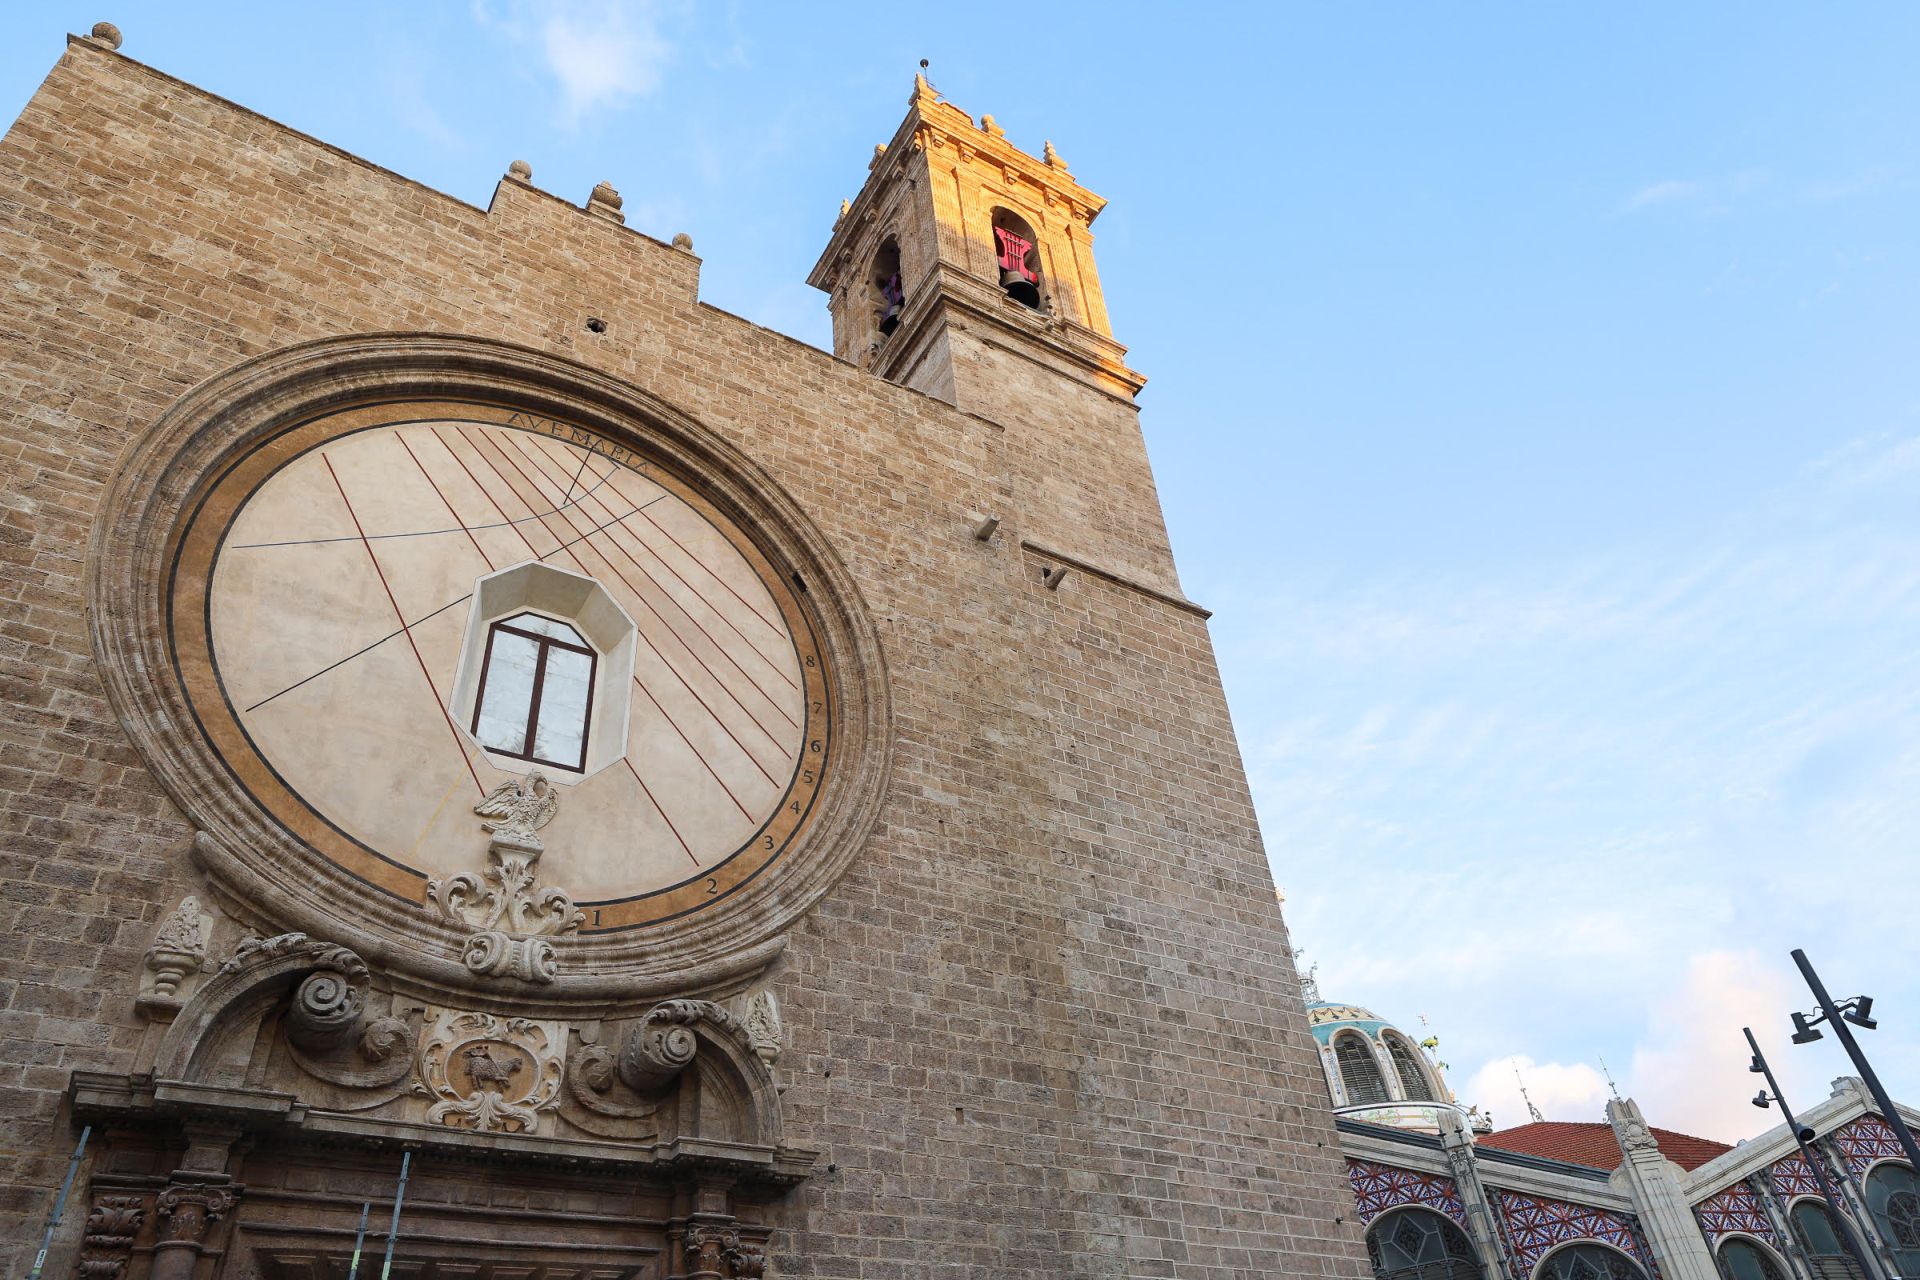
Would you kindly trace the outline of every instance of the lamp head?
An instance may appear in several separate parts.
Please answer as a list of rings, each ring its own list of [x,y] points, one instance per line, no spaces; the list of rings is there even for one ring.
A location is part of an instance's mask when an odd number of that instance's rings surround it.
[[[1815,1130],[1810,1126],[1801,1126],[1796,1133],[1796,1137],[1799,1142],[1803,1144],[1810,1143],[1814,1141],[1817,1135]]]
[[[1752,1073],[1763,1074],[1766,1069],[1759,1056],[1756,1053],[1752,1058],[1748,1069]]]
[[[1855,999],[1843,1013],[1843,1017],[1849,1022],[1868,1030],[1877,1029],[1877,1021],[1871,1017],[1872,1000],[1871,996],[1862,996]]]
[[[1804,1013],[1796,1011],[1791,1016],[1795,1031],[1790,1040],[1796,1045],[1810,1043],[1821,1039],[1823,1035],[1818,1029],[1809,1025]]]
[[[1764,1090],[1756,1093],[1751,1101],[1756,1108],[1765,1109],[1769,1106],[1770,1099]]]

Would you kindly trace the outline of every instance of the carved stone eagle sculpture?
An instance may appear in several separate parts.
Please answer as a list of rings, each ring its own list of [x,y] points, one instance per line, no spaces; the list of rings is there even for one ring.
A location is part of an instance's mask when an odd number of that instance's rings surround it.
[[[544,847],[536,832],[553,818],[558,809],[558,796],[552,784],[537,769],[524,778],[510,779],[489,792],[474,809],[476,815],[495,820],[482,823],[483,829],[494,835],[497,842],[511,844],[536,854]]]

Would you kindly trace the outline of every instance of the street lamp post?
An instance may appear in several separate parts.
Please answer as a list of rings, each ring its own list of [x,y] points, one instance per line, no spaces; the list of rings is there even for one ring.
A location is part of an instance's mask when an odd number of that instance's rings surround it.
[[[1830,1025],[1878,1105],[1882,1119],[1893,1129],[1914,1171],[1920,1175],[1920,1147],[1854,1038],[1849,1023],[1872,1031],[1878,1024],[1871,1016],[1872,997],[1858,996],[1836,1005],[1802,950],[1796,948],[1791,954],[1820,1006],[1818,1014],[1810,1020],[1798,1011],[1791,1015],[1794,1027],[1793,1043],[1802,1044],[1821,1039],[1822,1033],[1816,1028],[1822,1023]]]
[[[1771,1103],[1777,1105],[1806,1165],[1814,1175],[1821,1196],[1833,1214],[1835,1230],[1864,1277],[1872,1277],[1876,1272],[1863,1255],[1856,1240],[1846,1224],[1849,1215],[1842,1211],[1826,1175],[1822,1161],[1808,1144],[1815,1134],[1810,1127],[1802,1127],[1792,1112],[1750,1028],[1742,1028],[1753,1055],[1749,1070],[1764,1075],[1768,1088],[1757,1093],[1753,1100],[1754,1105],[1764,1109]]]

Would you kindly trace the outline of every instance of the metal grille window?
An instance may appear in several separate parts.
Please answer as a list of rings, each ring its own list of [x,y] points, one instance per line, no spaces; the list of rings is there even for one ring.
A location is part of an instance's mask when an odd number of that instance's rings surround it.
[[[1378,1105],[1390,1102],[1390,1096],[1376,1061],[1365,1040],[1356,1033],[1348,1032],[1337,1036],[1334,1043],[1335,1055],[1348,1105]]]
[[[1389,1035],[1386,1039],[1389,1055],[1399,1079],[1404,1097],[1409,1101],[1436,1101],[1434,1091],[1417,1053],[1401,1038]]]
[[[1717,1258],[1719,1270],[1724,1280],[1785,1280],[1782,1270],[1767,1252],[1752,1242],[1736,1238],[1726,1241],[1718,1251]]]
[[[1541,1274],[1542,1280],[1647,1280],[1644,1271],[1623,1253],[1596,1243],[1581,1243],[1568,1246],[1553,1253],[1544,1264]]]
[[[1368,1231],[1366,1241],[1376,1280],[1481,1280],[1482,1270],[1470,1240],[1456,1224],[1439,1214],[1420,1208],[1399,1208],[1381,1216]]]
[[[573,627],[542,615],[524,612],[493,624],[489,630],[472,727],[474,737],[495,754],[576,772],[584,771],[597,653]]]
[[[1868,1208],[1892,1250],[1899,1270],[1905,1275],[1920,1275],[1920,1179],[1905,1165],[1883,1164],[1872,1169],[1867,1176],[1865,1188]]]
[[[1840,1238],[1841,1227],[1825,1204],[1814,1200],[1803,1200],[1793,1206],[1790,1215],[1794,1230],[1807,1254],[1811,1270],[1819,1280],[1866,1280],[1859,1266]]]

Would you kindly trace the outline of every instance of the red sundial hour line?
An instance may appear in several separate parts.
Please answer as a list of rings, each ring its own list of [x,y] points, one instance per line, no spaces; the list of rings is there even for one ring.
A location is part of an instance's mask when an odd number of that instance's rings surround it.
[[[706,662],[673,624],[647,601],[637,585],[592,542],[590,535],[585,535],[587,544],[667,630],[694,661],[775,746],[776,750],[784,750],[778,740]],[[680,612],[722,657],[726,659],[787,724],[796,731],[799,726],[717,641],[618,540],[603,527],[601,533],[666,600]],[[553,480],[533,457],[528,457],[517,441],[510,441],[538,474],[532,481],[537,486],[539,479]],[[566,523],[577,532],[569,515]]]
[[[471,530],[434,479],[405,440],[404,434],[396,430],[394,436],[427,481],[450,515],[454,518],[490,571],[495,568],[491,559],[480,545]]]
[[[713,721],[728,737],[752,766],[771,784],[778,788],[778,782],[774,775],[766,769],[740,739],[734,731],[681,672],[668,660],[651,638],[646,636],[644,630],[638,633],[662,664],[682,685]],[[456,429],[456,434],[475,450],[476,455],[481,458],[518,502],[530,511],[535,510],[535,506],[513,484],[485,452],[468,435],[464,429]],[[569,544],[555,535],[559,550],[564,550],[582,574],[588,574],[585,565],[570,548]],[[487,441],[484,433],[481,441],[493,444],[493,448],[510,467],[515,466],[495,442]],[[550,535],[554,535],[552,528],[546,525],[543,517],[542,525]],[[533,491],[535,497],[540,497],[537,488]],[[643,691],[648,692],[648,697],[652,697],[650,691],[646,691],[643,684]],[[522,479],[527,479],[522,471]],[[636,673],[636,683],[640,681]]]
[[[623,757],[623,761],[643,793],[677,840],[684,851],[696,867],[700,866],[699,859],[693,852],[668,815],[629,759]]]
[[[429,689],[437,708],[441,711],[462,762],[482,796],[486,789],[479,779],[464,744],[438,691],[378,560],[330,459],[324,451],[320,455],[339,493],[372,564]]]
[[[626,529],[623,518],[612,523],[617,530],[631,533],[634,540],[668,574],[726,626],[769,669],[792,689],[798,690],[799,686],[775,661],[757,648],[721,610],[690,584],[636,532]],[[638,561],[617,536],[608,540],[688,619],[792,727],[800,728],[772,696],[740,664],[729,650],[661,583]],[[612,509],[598,496],[583,493],[581,508],[584,512],[584,502],[589,499],[606,515],[612,515]],[[551,456],[544,447],[536,446],[533,452],[551,462]]]
[[[737,600],[751,615],[765,624],[781,638],[786,639],[785,633],[780,624],[766,616],[688,548],[668,529],[650,517],[645,517],[649,523],[671,542],[697,566]],[[616,481],[625,477],[609,476],[608,486],[625,501],[632,505],[632,500],[620,487]]]
[[[729,799],[742,814],[751,820],[753,815],[740,800],[726,780],[699,749],[678,723],[661,705],[636,672],[634,679],[635,684],[660,713],[691,753],[720,787]],[[504,520],[506,517],[504,510],[487,487],[482,484],[465,462],[440,433],[438,427],[432,429],[435,436],[453,459],[466,473],[471,481],[486,495],[489,501]],[[536,559],[543,559],[517,524],[513,527]],[[464,433],[456,430],[455,434],[459,436],[468,447],[474,449],[476,454],[483,462],[487,461],[486,456],[477,449]],[[515,499],[528,507],[529,512],[535,510],[531,505],[526,503],[515,492]],[[492,468],[489,462],[489,467],[498,476],[497,468]],[[513,492],[512,487],[508,485],[508,491]],[[503,483],[505,477],[500,477]],[[652,648],[650,640],[648,647]],[[744,752],[744,746],[740,749]]]

